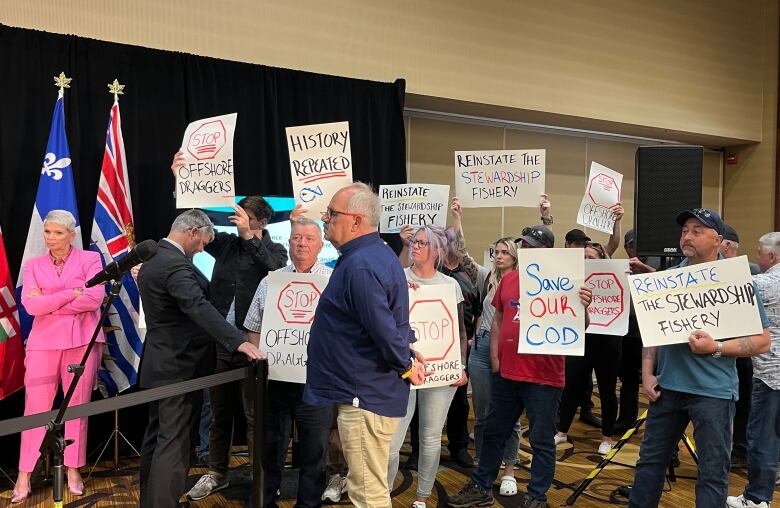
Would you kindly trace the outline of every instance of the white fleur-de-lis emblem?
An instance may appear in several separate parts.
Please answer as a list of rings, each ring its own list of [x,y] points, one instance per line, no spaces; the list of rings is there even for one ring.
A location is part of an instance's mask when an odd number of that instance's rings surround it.
[[[60,180],[63,176],[60,170],[71,165],[71,160],[68,158],[64,158],[57,160],[55,153],[47,153],[45,157],[42,169],[42,173],[53,178],[55,180]]]

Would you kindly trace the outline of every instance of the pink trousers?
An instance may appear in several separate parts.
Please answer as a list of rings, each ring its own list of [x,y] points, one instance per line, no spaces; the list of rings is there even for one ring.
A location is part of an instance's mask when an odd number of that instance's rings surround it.
[[[69,364],[79,364],[87,346],[62,350],[43,350],[25,351],[25,415],[35,414],[51,410],[54,398],[61,383],[65,392],[74,376],[66,370]],[[65,421],[65,439],[73,439],[74,443],[66,447],[64,462],[66,467],[83,467],[86,463],[87,418]],[[96,343],[86,363],[84,372],[77,385],[70,403],[71,406],[89,402],[94,385],[97,371],[102,355],[103,343]],[[39,455],[39,450],[46,429],[41,427],[22,432],[19,471],[32,472]]]

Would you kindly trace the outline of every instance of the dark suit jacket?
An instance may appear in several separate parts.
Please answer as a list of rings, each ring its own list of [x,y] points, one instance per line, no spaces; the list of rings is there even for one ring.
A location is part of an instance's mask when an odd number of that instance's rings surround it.
[[[208,300],[209,281],[177,247],[165,240],[161,240],[156,255],[142,265],[137,279],[146,319],[147,331],[140,369],[140,385],[144,388],[156,387],[213,373],[215,356],[213,343],[217,341],[229,351],[234,352],[246,339],[244,333],[227,323],[225,319]]]

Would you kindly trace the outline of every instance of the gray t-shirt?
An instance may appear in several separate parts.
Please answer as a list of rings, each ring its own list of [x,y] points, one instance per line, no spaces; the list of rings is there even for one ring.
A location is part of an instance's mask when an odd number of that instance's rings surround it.
[[[459,304],[465,300],[459,283],[453,278],[437,271],[435,275],[431,278],[423,279],[414,274],[411,267],[403,269],[407,279],[415,282],[419,285],[451,284],[455,285],[456,299],[456,303]]]

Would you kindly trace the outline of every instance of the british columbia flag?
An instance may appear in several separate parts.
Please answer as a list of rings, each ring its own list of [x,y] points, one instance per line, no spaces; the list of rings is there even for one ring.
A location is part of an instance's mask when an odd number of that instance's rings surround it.
[[[90,249],[102,253],[104,265],[121,258],[135,246],[135,240],[132,207],[118,101],[114,101],[110,114],[105,149],[97,194],[97,200],[91,236]],[[138,328],[140,303],[137,284],[130,274],[126,273],[122,278],[123,285],[122,290],[114,302],[104,325],[106,336],[106,345],[99,377],[109,393],[115,394],[135,384],[137,379],[137,372],[143,348],[143,337]],[[106,285],[107,294],[110,288]]]

